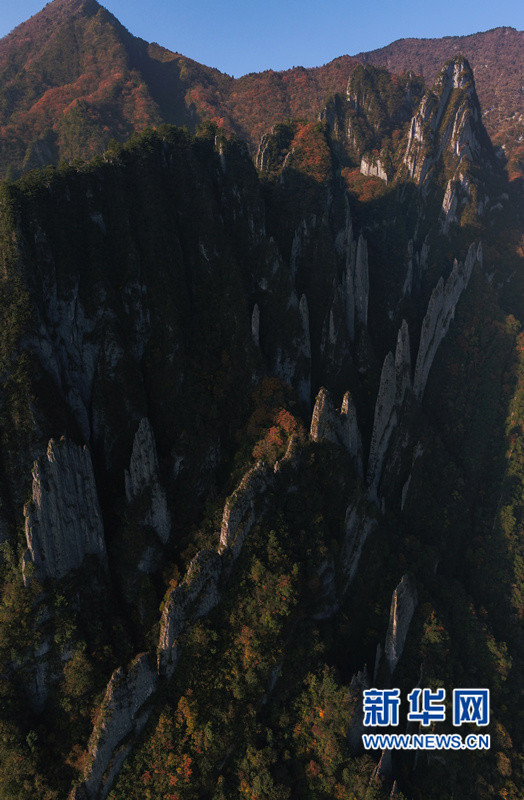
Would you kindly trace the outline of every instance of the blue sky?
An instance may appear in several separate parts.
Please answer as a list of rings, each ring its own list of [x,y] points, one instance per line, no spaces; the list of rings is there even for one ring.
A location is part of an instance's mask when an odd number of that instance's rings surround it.
[[[101,4],[107,8],[133,33],[149,41],[154,41],[203,63],[235,76],[266,69],[284,69],[299,65],[310,67],[321,65],[342,54],[352,54],[377,48],[403,37],[433,38],[449,35],[465,35],[504,25],[522,29],[524,20],[524,4],[519,0],[400,0],[394,2],[325,0],[215,0],[185,0],[181,2],[162,0],[143,0],[102,0]],[[40,0],[0,0],[0,36],[4,36],[18,24],[39,11],[45,3]]]

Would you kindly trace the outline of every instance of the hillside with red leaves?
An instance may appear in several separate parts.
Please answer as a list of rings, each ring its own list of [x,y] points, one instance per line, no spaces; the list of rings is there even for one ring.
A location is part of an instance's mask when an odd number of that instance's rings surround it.
[[[507,27],[469,36],[429,40],[401,39],[385,48],[353,57],[344,55],[321,67],[252,73],[236,79],[130,34],[112,15],[94,0],[55,0],[0,41],[0,175],[13,175],[40,165],[91,157],[104,151],[112,138],[123,142],[130,134],[165,122],[192,127],[199,121],[209,119],[245,139],[254,154],[261,136],[275,124],[292,118],[314,121],[329,95],[345,91],[351,69],[359,62],[383,65],[395,73],[413,69],[431,83],[443,62],[461,51],[473,65],[486,125],[496,144],[505,145],[512,172],[518,171],[518,159],[522,154],[519,79],[523,34]]]

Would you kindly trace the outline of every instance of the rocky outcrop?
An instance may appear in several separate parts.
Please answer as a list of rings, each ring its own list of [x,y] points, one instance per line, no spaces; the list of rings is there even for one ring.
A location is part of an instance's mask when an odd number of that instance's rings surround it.
[[[430,370],[439,346],[448,330],[455,313],[456,307],[462,293],[468,284],[473,269],[476,262],[482,263],[482,249],[480,244],[477,248],[473,243],[469,249],[464,263],[455,261],[452,271],[446,282],[441,278],[432,293],[426,314],[423,321],[414,375],[414,392],[418,399],[422,399]]]
[[[354,280],[355,313],[356,321],[366,328],[367,326],[368,312],[369,290],[368,250],[366,240],[360,234],[356,252],[356,258]]]
[[[105,566],[107,560],[103,526],[90,453],[86,446],[81,447],[63,437],[59,442],[51,438],[45,455],[35,462],[33,469],[32,500],[24,507],[26,540],[28,549],[24,559],[24,580],[26,584],[30,578],[27,567],[31,561],[40,580],[62,577],[70,571],[79,568],[87,554],[95,555]]]
[[[85,769],[82,783],[71,792],[69,800],[103,800],[110,790],[112,783],[131,747],[133,740],[143,728],[149,716],[149,711],[146,704],[155,691],[157,679],[156,673],[150,664],[147,654],[141,654],[134,661],[126,673],[121,667],[115,671],[110,679],[88,747],[88,763]]]
[[[356,413],[356,409],[350,392],[348,390],[343,397],[340,413],[340,437],[345,448],[356,461],[359,474],[362,478],[363,473],[362,454],[362,442]]]
[[[146,490],[150,493],[147,510],[143,518],[143,523],[151,527],[165,544],[170,536],[171,520],[167,504],[165,492],[158,479],[158,459],[154,434],[149,420],[144,417],[140,422],[138,429],[135,435],[129,469],[125,471],[125,488],[127,500],[130,504]]]
[[[388,177],[380,158],[376,157],[376,158],[369,154],[364,154],[361,159],[360,168],[360,173],[366,176],[376,177],[382,180],[387,184],[388,182]]]
[[[386,636],[384,653],[392,675],[398,662],[402,655],[411,620],[417,604],[417,595],[415,587],[410,577],[405,574],[393,593],[391,604],[388,630]]]
[[[251,320],[251,329],[252,339],[255,347],[260,348],[260,312],[258,304],[254,304]]]
[[[451,223],[459,220],[464,207],[472,201],[476,201],[475,212],[481,215],[486,205],[486,190],[470,170],[471,163],[482,163],[484,168],[493,172],[497,170],[496,158],[491,143],[482,123],[482,115],[471,69],[465,58],[457,56],[445,65],[432,89],[423,97],[418,110],[412,119],[403,161],[408,177],[414,180],[426,192],[429,188],[428,178],[436,165],[443,163],[449,177],[442,203],[442,227],[446,233]]]
[[[411,363],[409,334],[407,324],[404,319],[398,334],[395,355],[388,353],[384,361],[375,409],[373,429],[368,463],[367,480],[374,496],[381,477],[383,464],[391,437],[399,418],[399,413],[406,393],[411,387]]]
[[[403,320],[398,334],[395,355],[396,393],[396,402],[398,406],[402,403],[406,392],[411,389],[411,357],[409,332],[407,322]]]
[[[347,735],[349,744],[351,749],[354,754],[359,754],[362,750],[362,735],[366,730],[363,723],[364,718],[363,701],[363,691],[370,688],[369,676],[366,667],[352,676],[349,688],[349,697],[353,704],[353,709]]]
[[[184,579],[167,597],[162,614],[158,650],[158,672],[168,678],[172,677],[178,660],[179,652],[178,640],[185,629],[197,619],[208,614],[211,609],[219,602],[218,582],[221,574],[222,564],[220,556],[215,551],[201,550],[191,562]]]
[[[390,750],[382,750],[380,758],[372,774],[372,780],[377,781],[387,777],[391,774],[392,768],[392,754]]]
[[[311,400],[311,345],[310,334],[309,311],[307,299],[305,294],[302,294],[299,304],[299,312],[302,329],[302,334],[298,353],[298,357],[304,359],[306,365],[303,376],[299,381],[298,393],[301,400],[309,409]]]
[[[377,525],[377,520],[367,515],[365,502],[361,499],[350,504],[346,511],[344,527],[344,537],[341,550],[340,562],[344,581],[342,592],[344,594],[355,577],[364,545],[370,533]]]
[[[258,499],[269,489],[273,481],[273,473],[264,462],[260,461],[252,469],[248,471],[235,491],[227,500],[224,509],[220,537],[219,554],[230,553],[235,560],[239,553],[245,538],[249,533],[256,520],[256,508]]]
[[[336,411],[330,394],[323,386],[318,393],[313,411],[310,429],[310,437],[315,441],[325,440],[344,447],[356,461],[360,473],[362,468],[362,451],[361,438],[357,421],[356,412],[350,392],[345,393],[340,411]]]
[[[274,469],[274,473],[277,474],[282,471],[285,466],[289,466],[296,470],[300,462],[302,451],[302,442],[298,434],[293,434],[290,438],[287,446],[285,455],[275,463]]]

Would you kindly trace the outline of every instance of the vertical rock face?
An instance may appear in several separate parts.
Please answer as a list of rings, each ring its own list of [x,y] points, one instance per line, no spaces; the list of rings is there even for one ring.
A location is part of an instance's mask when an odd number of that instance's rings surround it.
[[[368,251],[367,243],[361,234],[357,246],[354,283],[356,320],[364,327],[367,327],[368,310],[369,288]]]
[[[368,154],[364,154],[361,159],[360,168],[360,173],[366,176],[376,177],[382,180],[387,184],[388,182],[388,177],[380,158],[374,158]]]
[[[260,347],[260,312],[258,304],[255,304],[253,309],[251,321],[251,329],[253,342],[257,348]]]
[[[193,559],[183,581],[168,595],[162,615],[158,649],[158,671],[169,678],[172,676],[178,660],[178,650],[177,641],[186,627],[200,617],[205,615],[219,602],[218,583],[222,567],[220,556],[214,551],[202,550]]]
[[[340,414],[340,420],[343,443],[348,451],[356,460],[359,473],[362,477],[362,443],[356,413],[356,409],[351,395],[349,391],[344,394]]]
[[[397,392],[396,387],[396,374],[393,354],[389,352],[384,361],[381,374],[380,384],[375,407],[373,430],[371,441],[367,475],[370,486],[377,486],[380,478],[381,468],[391,433],[397,421],[395,401]]]
[[[349,688],[349,695],[355,704],[348,730],[348,739],[352,752],[356,754],[362,752],[362,734],[366,731],[363,723],[364,719],[363,700],[363,691],[370,688],[370,683],[368,674],[366,668],[353,675]]]
[[[422,398],[430,370],[438,348],[447,331],[454,316],[457,304],[464,289],[468,284],[474,265],[477,260],[481,263],[482,259],[481,245],[477,249],[473,243],[470,247],[464,264],[455,262],[452,272],[446,282],[440,279],[431,296],[426,314],[423,321],[414,377],[414,392],[418,399]]]
[[[33,562],[41,581],[47,577],[60,578],[71,570],[80,567],[86,555],[91,554],[96,555],[104,565],[107,559],[102,521],[90,454],[86,446],[81,447],[63,438],[59,441],[50,439],[46,454],[35,462],[33,472],[32,500],[24,509],[26,538],[28,549],[24,563]]]
[[[70,800],[103,800],[111,788],[112,781],[130,749],[126,741],[130,736],[139,734],[146,722],[149,714],[144,706],[156,689],[157,676],[149,663],[148,654],[142,654],[135,660],[126,674],[122,668],[118,668],[113,674],[108,684],[100,712],[100,717],[95,726],[88,747],[89,761],[83,784],[71,793]]]
[[[413,581],[405,574],[393,593],[390,611],[389,624],[385,644],[385,655],[392,674],[402,654],[409,628],[417,603],[417,593]]]
[[[300,398],[309,408],[311,400],[311,346],[309,316],[309,310],[306,295],[302,294],[299,304],[299,311],[302,327],[302,340],[299,352],[299,357],[306,359],[306,368],[304,377],[299,382],[298,392]]]
[[[313,411],[310,429],[310,436],[315,441],[325,440],[342,446],[356,459],[358,468],[360,473],[362,467],[361,458],[362,447],[360,434],[357,421],[356,412],[350,393],[345,393],[340,411],[336,411],[330,394],[323,386],[318,393]]]
[[[448,182],[442,204],[443,226],[445,233],[452,222],[457,220],[464,206],[472,199],[473,194],[471,190],[473,184],[480,188],[470,171],[471,162],[478,161],[493,172],[497,169],[495,157],[491,143],[482,123],[482,116],[471,69],[466,59],[458,55],[445,65],[432,89],[423,97],[418,110],[412,119],[404,161],[408,177],[412,179],[420,186],[425,184],[435,165],[444,160],[448,172],[452,170],[452,176]],[[480,214],[485,204],[484,199],[477,204],[476,212]]]
[[[167,542],[170,533],[171,521],[167,505],[165,492],[158,479],[158,459],[154,434],[148,418],[143,418],[135,435],[129,469],[125,473],[125,486],[127,501],[131,502],[141,494],[144,490],[149,489],[151,493],[150,503],[143,522],[152,527],[163,542]]]
[[[372,529],[377,525],[377,521],[366,514],[364,505],[356,501],[347,507],[345,521],[345,530],[341,553],[341,562],[344,579],[344,584],[343,593],[346,591],[355,576],[364,544]]]
[[[244,540],[250,531],[256,520],[256,501],[273,483],[273,474],[264,462],[259,461],[252,469],[248,471],[235,491],[227,500],[224,509],[221,529],[219,551],[220,553],[231,552],[233,559],[237,557]]]
[[[401,404],[407,390],[411,388],[411,360],[409,332],[407,322],[404,319],[398,333],[395,358],[396,386],[397,384],[396,400],[397,404]]]
[[[409,334],[407,323],[404,319],[398,334],[395,356],[390,352],[385,358],[382,370],[379,390],[376,402],[372,437],[367,472],[368,483],[375,493],[381,477],[383,463],[392,434],[398,420],[401,407],[406,393],[411,387],[411,364]]]

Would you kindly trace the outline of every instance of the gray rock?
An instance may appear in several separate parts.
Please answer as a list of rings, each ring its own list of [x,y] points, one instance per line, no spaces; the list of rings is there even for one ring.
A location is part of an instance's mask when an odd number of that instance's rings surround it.
[[[260,312],[258,304],[255,304],[253,309],[251,321],[251,325],[252,339],[254,344],[258,349],[260,346]]]
[[[382,180],[387,184],[388,182],[388,177],[380,159],[381,158],[375,158],[369,154],[364,154],[361,159],[360,168],[360,173],[366,176],[376,177]]]
[[[26,537],[28,552],[24,559],[24,567],[33,562],[40,580],[50,577],[61,578],[71,570],[80,567],[86,555],[93,554],[106,566],[107,560],[103,526],[89,448],[78,446],[63,437],[60,441],[50,440],[46,454],[35,462],[33,469],[32,499],[24,508]]]
[[[292,434],[288,443],[285,455],[275,463],[274,472],[276,474],[280,473],[285,465],[288,465],[295,469],[297,468],[300,462],[302,451],[302,443],[299,436],[296,434]]]
[[[397,390],[395,363],[393,355],[390,351],[385,358],[381,374],[380,384],[375,407],[373,430],[368,461],[367,478],[369,486],[376,488],[379,482],[384,459],[391,434],[397,422],[397,408],[395,403]]]
[[[396,402],[399,407],[404,399],[406,391],[411,389],[411,360],[409,332],[407,322],[403,320],[398,334],[395,355],[396,389]]]
[[[372,780],[379,780],[383,778],[387,777],[391,774],[392,768],[392,754],[390,750],[383,750],[380,757],[379,761],[374,770],[372,776]]]
[[[221,558],[215,551],[201,550],[191,562],[184,580],[168,594],[162,614],[159,639],[157,664],[159,674],[172,677],[178,660],[179,650],[179,638],[186,628],[199,618],[206,615],[219,602],[218,581],[220,577],[222,566]]]
[[[310,431],[310,437],[315,441],[329,441],[335,444],[343,446],[356,461],[360,473],[362,469],[361,454],[362,450],[361,439],[355,410],[350,392],[345,393],[340,411],[336,411],[328,390],[323,387],[318,392],[312,416]]]
[[[342,593],[347,591],[356,574],[364,545],[370,533],[377,524],[377,520],[367,515],[365,503],[362,498],[349,505],[346,511],[344,529],[344,537],[341,550],[340,560],[344,583]]]
[[[398,662],[402,655],[411,620],[417,604],[417,593],[414,585],[410,577],[405,574],[393,592],[390,613],[388,629],[386,636],[384,652],[392,675]]]
[[[143,417],[135,435],[129,469],[125,471],[125,489],[128,502],[131,502],[147,489],[151,492],[150,502],[143,521],[147,525],[153,528],[163,543],[167,543],[170,534],[171,522],[165,492],[158,479],[158,459],[154,434],[149,420]]]
[[[355,308],[355,312],[356,319],[363,327],[367,328],[369,287],[368,249],[366,240],[360,234],[357,247],[354,282]]]
[[[121,667],[114,672],[107,686],[99,717],[94,727],[88,746],[88,763],[85,769],[82,783],[71,792],[69,800],[103,800],[110,790],[112,782],[131,746],[126,746],[124,754],[119,748],[129,737],[134,738],[140,733],[148,718],[148,710],[143,708],[156,689],[157,676],[150,664],[147,654],[142,654],[135,659],[126,673]],[[115,752],[119,763],[114,764]]]
[[[397,338],[395,356],[390,352],[385,358],[382,370],[379,390],[375,407],[374,422],[368,462],[367,479],[371,490],[371,494],[376,500],[376,493],[382,473],[382,469],[391,437],[398,421],[406,392],[411,389],[411,363],[409,333],[407,323],[403,320]]]
[[[413,386],[414,392],[418,399],[422,399],[430,370],[439,346],[448,330],[455,313],[456,307],[463,291],[468,284],[475,263],[482,260],[482,249],[472,244],[469,249],[465,262],[455,263],[452,271],[446,282],[441,278],[432,293],[422,325],[419,347],[417,356]]]
[[[252,469],[248,471],[233,494],[227,499],[224,509],[221,529],[219,550],[220,554],[229,552],[235,560],[239,553],[245,538],[249,533],[257,518],[256,510],[257,500],[272,486],[274,478],[272,472],[264,462],[259,461]]]
[[[362,735],[366,730],[363,724],[364,717],[363,704],[363,691],[370,688],[369,676],[366,668],[353,675],[350,683],[349,692],[350,698],[354,701],[355,705],[351,718],[348,730],[348,739],[350,747],[353,753],[358,755],[362,750]]]

